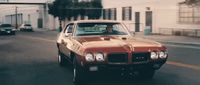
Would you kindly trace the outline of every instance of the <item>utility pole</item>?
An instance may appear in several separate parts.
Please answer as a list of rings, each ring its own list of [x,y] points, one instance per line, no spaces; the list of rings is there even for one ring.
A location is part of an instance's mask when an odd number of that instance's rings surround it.
[[[31,24],[30,14],[28,14],[28,23],[26,24]]]
[[[18,11],[18,7],[16,5],[15,10],[15,15],[16,21],[16,25],[15,26],[17,30],[18,27],[18,16],[17,18]]]
[[[59,6],[59,32],[63,31],[62,30],[62,17],[61,19],[62,14],[60,13],[62,13],[61,8],[63,7]]]

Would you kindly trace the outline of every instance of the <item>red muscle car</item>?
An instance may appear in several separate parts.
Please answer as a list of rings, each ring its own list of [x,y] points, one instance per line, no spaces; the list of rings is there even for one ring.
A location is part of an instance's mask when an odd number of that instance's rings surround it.
[[[121,75],[138,75],[144,78],[148,79],[152,78],[156,70],[158,70],[166,61],[168,56],[167,52],[166,47],[159,43],[154,41],[135,37],[122,22],[115,21],[99,20],[83,20],[81,21],[75,21],[68,24],[62,31],[58,36],[57,42],[58,52],[58,60],[60,65],[62,66],[66,64],[66,62],[71,62],[73,65],[73,83],[77,83],[83,80],[85,76],[83,75],[88,75],[93,72],[99,72],[108,71],[117,72]]]

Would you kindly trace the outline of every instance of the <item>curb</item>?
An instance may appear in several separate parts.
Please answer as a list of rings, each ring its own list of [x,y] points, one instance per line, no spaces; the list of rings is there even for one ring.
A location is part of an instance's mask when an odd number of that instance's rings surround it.
[[[171,44],[178,45],[182,45],[195,46],[200,47],[200,43],[188,42],[183,42],[171,41],[159,40],[153,39],[155,38],[145,37],[144,36],[141,38],[149,39],[162,43],[167,44]]]
[[[157,41],[163,43],[168,44],[181,45],[187,45],[200,47],[200,43],[196,43],[184,42],[186,43],[177,42],[165,41]]]

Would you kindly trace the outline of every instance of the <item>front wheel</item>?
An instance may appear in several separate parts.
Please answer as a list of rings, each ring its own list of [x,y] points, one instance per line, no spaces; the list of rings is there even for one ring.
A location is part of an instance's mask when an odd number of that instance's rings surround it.
[[[79,85],[82,80],[83,82],[83,76],[84,72],[83,74],[83,68],[82,70],[79,64],[78,66],[78,63],[75,57],[73,60],[73,66],[74,64],[73,69],[73,82],[75,85]]]
[[[58,62],[60,66],[64,66],[65,64],[65,59],[63,54],[59,52],[58,53]]]

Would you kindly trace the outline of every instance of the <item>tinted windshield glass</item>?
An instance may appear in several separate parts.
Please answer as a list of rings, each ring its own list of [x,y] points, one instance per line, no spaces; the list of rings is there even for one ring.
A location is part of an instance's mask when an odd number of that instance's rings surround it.
[[[0,27],[13,27],[9,24],[2,24]]]
[[[32,26],[30,24],[26,24],[23,26]]]
[[[77,26],[76,33],[74,33],[78,36],[97,35],[126,35],[128,34],[125,28],[119,23],[79,23]]]

